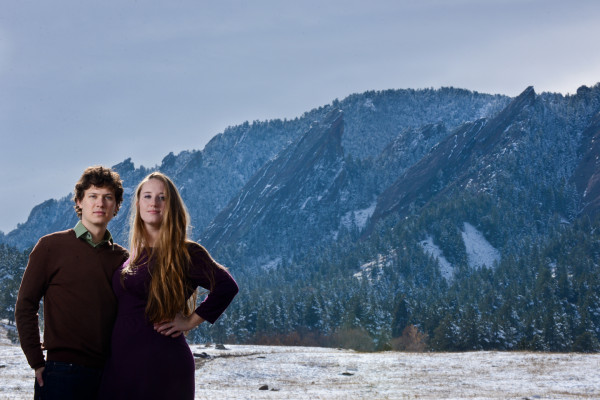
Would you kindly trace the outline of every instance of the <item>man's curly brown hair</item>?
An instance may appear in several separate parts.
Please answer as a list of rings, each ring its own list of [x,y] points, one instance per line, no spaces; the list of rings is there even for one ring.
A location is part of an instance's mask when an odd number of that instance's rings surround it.
[[[82,216],[82,210],[77,204],[77,200],[82,201],[84,194],[84,192],[92,186],[108,188],[113,190],[115,195],[116,205],[115,216],[118,211],[123,200],[123,191],[122,181],[118,173],[108,168],[101,166],[91,166],[86,169],[76,184],[73,199],[75,202],[75,210],[80,220]]]

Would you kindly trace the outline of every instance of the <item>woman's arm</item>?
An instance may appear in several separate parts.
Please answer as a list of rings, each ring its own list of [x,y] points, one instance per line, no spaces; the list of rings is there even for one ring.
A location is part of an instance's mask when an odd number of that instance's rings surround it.
[[[198,244],[194,243],[190,248],[190,254],[192,261],[192,267],[190,271],[190,277],[194,287],[199,286],[210,290],[209,294],[205,298],[196,309],[195,313],[208,322],[212,324],[218,319],[227,308],[239,290],[237,283],[228,271],[213,259],[205,248]],[[208,278],[212,275],[212,279]]]
[[[213,324],[225,310],[239,291],[238,285],[227,270],[214,261],[206,249],[196,243],[192,243],[189,248],[190,250],[191,264],[188,278],[190,279],[191,286],[195,288],[199,286],[210,290],[208,295],[189,317],[185,317],[179,313],[172,321],[164,321],[153,325],[154,329],[159,333],[168,336],[176,337],[187,331],[191,330],[205,321]],[[213,276],[209,280],[209,274]]]
[[[159,323],[154,324],[154,329],[159,333],[166,336],[177,337],[181,335],[182,333],[193,329],[202,323],[204,319],[194,312],[190,316],[186,317],[178,313],[175,318],[171,321],[167,321]]]

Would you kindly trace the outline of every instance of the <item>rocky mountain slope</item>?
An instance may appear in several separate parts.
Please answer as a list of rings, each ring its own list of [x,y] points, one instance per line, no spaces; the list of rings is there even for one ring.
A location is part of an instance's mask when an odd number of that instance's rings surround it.
[[[201,150],[191,150],[167,155],[160,165],[151,168],[135,167],[129,158],[114,167],[122,175],[126,188],[126,198],[119,216],[112,221],[109,227],[119,242],[125,243],[127,239],[127,218],[130,196],[139,181],[151,170],[158,169],[172,177],[180,189],[192,216],[195,238],[200,237],[205,228],[262,166],[307,132],[312,124],[321,120],[333,107],[344,111],[344,134],[341,139],[345,154],[359,160],[373,158],[402,132],[411,129],[418,129],[427,124],[442,123],[451,128],[463,122],[492,114],[505,105],[509,99],[504,96],[493,96],[460,89],[444,88],[437,90],[393,90],[352,95],[342,101],[336,100],[331,104],[312,110],[293,120],[256,121],[227,128],[224,132],[217,135]],[[45,202],[34,208],[28,219],[12,231],[0,236],[0,242],[21,248],[32,246],[42,234],[71,227],[74,221],[69,193],[64,198]]]
[[[323,120],[312,125],[308,132],[266,164],[253,176],[234,199],[217,216],[202,235],[201,242],[213,249],[222,247],[225,243],[249,250],[254,257],[276,258],[281,254],[289,253],[298,243],[309,244],[304,238],[317,242],[321,238],[337,228],[341,201],[339,194],[346,181],[345,165],[341,141],[343,129],[343,119],[341,110],[334,109],[325,116]]]

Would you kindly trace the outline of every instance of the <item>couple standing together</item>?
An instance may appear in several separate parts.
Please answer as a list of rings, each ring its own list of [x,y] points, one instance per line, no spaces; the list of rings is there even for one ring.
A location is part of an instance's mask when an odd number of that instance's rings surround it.
[[[177,189],[167,176],[159,172],[151,173],[138,185],[132,205],[130,233],[130,254],[122,247],[114,243],[107,227],[110,220],[116,215],[123,200],[123,187],[119,174],[100,166],[86,169],[75,187],[75,209],[80,220],[74,228],[42,237],[31,252],[18,295],[15,314],[21,345],[31,367],[35,369],[35,399],[194,399],[194,358],[183,334],[205,321],[214,323],[229,305],[238,291],[238,286],[226,269],[214,261],[202,246],[188,239],[189,216]],[[40,343],[38,312],[42,297],[44,317],[44,341]],[[201,304],[196,308],[196,290],[199,286],[210,291]]]

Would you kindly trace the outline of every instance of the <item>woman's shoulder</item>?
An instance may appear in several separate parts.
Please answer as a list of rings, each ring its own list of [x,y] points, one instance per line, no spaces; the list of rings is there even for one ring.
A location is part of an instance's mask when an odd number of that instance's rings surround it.
[[[188,252],[192,258],[199,257],[210,257],[210,256],[207,250],[203,246],[196,242],[190,241],[189,240],[186,244],[187,246]]]
[[[186,241],[186,245],[189,252],[196,251],[205,250],[203,246],[196,242],[189,240],[190,241]]]

